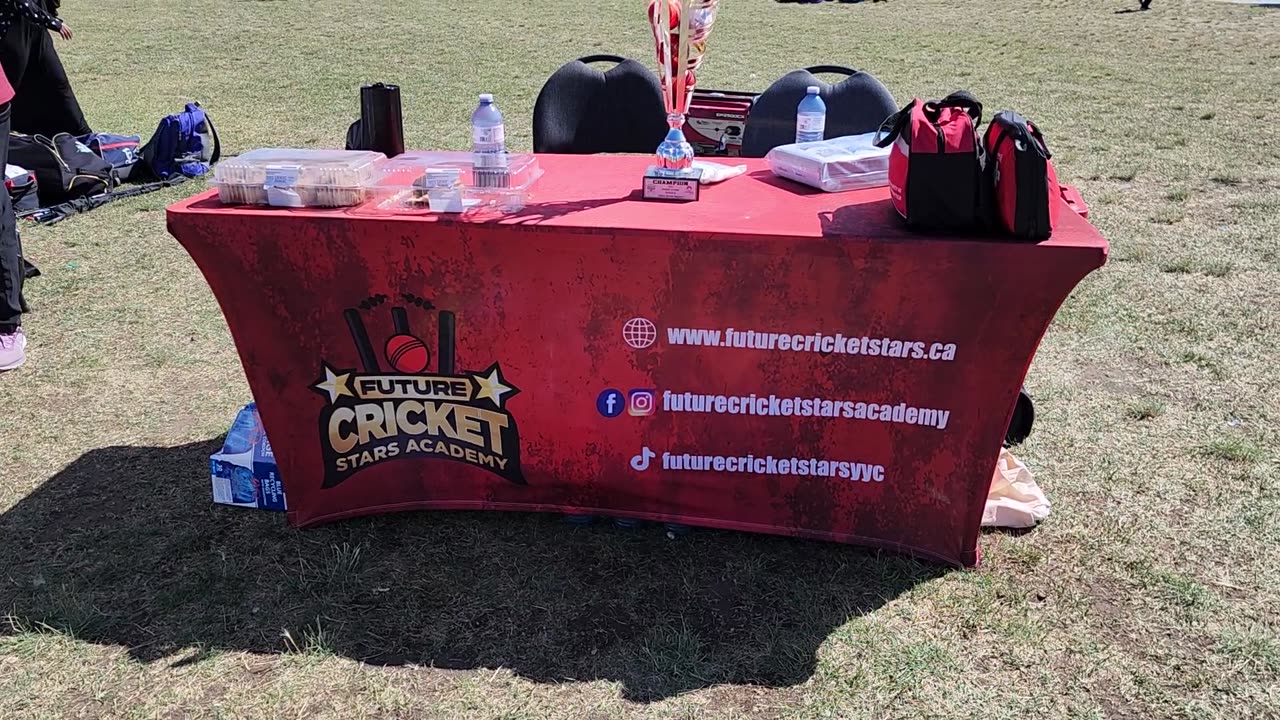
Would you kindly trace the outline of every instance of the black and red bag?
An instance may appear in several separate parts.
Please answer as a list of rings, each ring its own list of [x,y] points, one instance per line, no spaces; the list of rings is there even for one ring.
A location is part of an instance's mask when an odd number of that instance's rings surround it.
[[[983,107],[969,92],[958,91],[940,100],[925,102],[916,99],[886,120],[877,135],[877,145],[882,148],[892,144],[889,161],[889,186],[894,207],[913,230],[964,232],[980,230],[984,225],[983,150],[978,133]]]
[[[992,118],[984,137],[988,169],[988,181],[992,189],[991,208],[997,229],[1023,240],[1039,241],[1049,238],[1057,221],[1063,195],[1047,146],[1038,128],[1014,111],[1001,111]]]

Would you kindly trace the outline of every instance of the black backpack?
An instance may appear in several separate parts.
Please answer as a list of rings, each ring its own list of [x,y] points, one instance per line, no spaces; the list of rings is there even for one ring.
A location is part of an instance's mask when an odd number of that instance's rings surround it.
[[[11,133],[9,137],[9,163],[29,170],[36,176],[40,205],[44,207],[110,191],[117,183],[115,172],[111,165],[70,134],[62,133],[51,137]]]

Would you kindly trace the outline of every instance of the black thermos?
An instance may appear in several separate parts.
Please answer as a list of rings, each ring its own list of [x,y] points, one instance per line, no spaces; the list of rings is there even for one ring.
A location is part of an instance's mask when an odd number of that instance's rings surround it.
[[[358,148],[349,148],[378,151],[389,157],[394,157],[404,152],[404,140],[400,90],[397,85],[377,83],[361,87],[361,117],[358,134]]]

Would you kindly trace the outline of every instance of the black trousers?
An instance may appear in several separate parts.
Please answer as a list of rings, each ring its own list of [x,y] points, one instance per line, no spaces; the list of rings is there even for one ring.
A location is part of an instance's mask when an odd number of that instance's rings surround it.
[[[79,136],[91,132],[57,53],[49,30],[23,18],[18,18],[0,41],[0,63],[16,94],[12,102],[11,130],[15,132],[51,136],[64,132]]]
[[[20,241],[17,231],[17,222],[7,190],[0,192],[0,333],[10,333],[20,325],[20,317],[23,310],[22,290],[25,274]],[[8,139],[12,102],[0,106],[0,135],[5,141],[0,143],[0,167],[8,162]]]

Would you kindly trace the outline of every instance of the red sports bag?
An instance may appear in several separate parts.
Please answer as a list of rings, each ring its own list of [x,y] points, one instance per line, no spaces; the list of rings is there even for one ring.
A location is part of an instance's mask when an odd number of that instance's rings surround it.
[[[917,98],[886,120],[878,132],[877,145],[883,147],[893,144],[889,160],[889,186],[894,207],[913,230],[967,232],[983,228],[983,152],[977,129],[981,122],[982,106],[969,92],[959,91],[937,101],[922,102]]]
[[[1040,131],[1023,117],[1012,111],[1002,111],[993,117],[984,137],[992,194],[992,210],[998,227],[1019,239],[1037,241],[1049,238],[1056,223],[1063,196],[1049,152]]]

